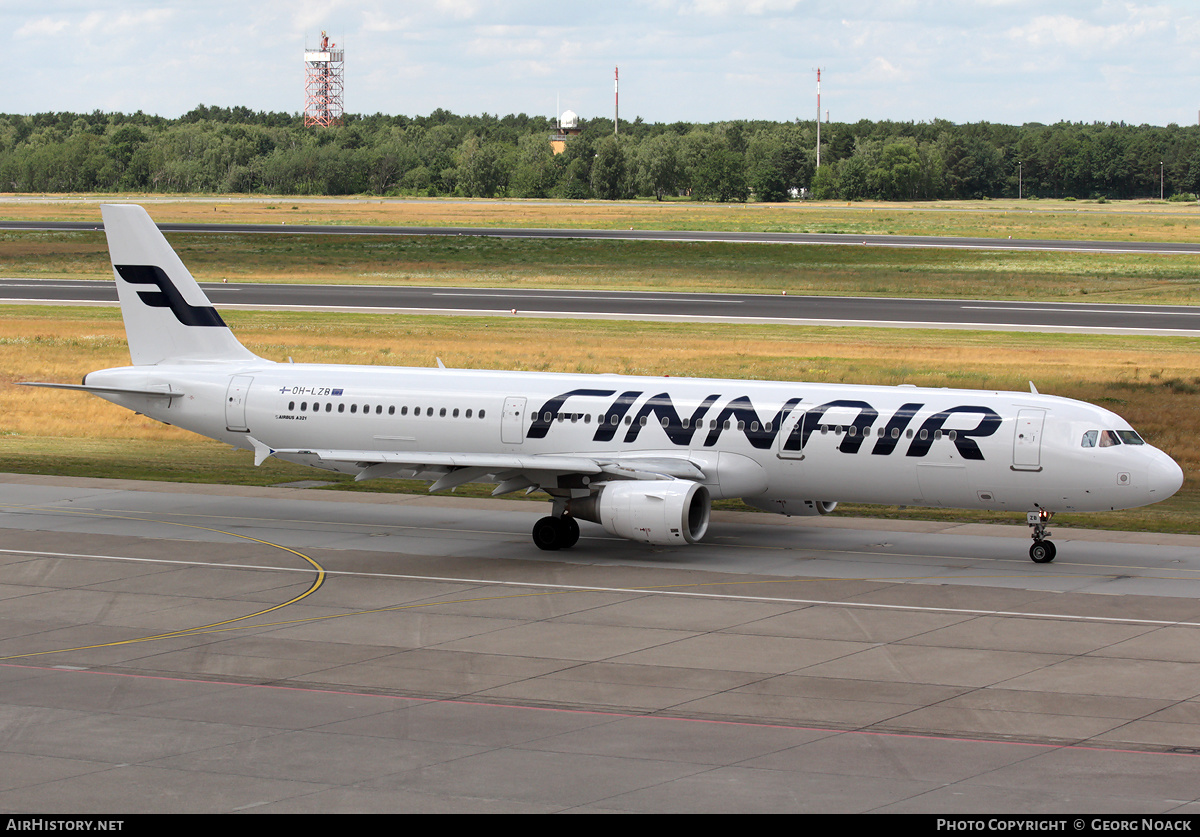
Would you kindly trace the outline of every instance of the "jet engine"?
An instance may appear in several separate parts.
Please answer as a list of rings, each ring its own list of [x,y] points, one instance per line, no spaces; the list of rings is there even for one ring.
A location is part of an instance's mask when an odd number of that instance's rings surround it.
[[[655,480],[651,481],[618,481],[604,484],[598,492],[586,498],[573,499],[568,506],[568,512],[576,517],[598,523],[611,534],[637,541],[661,545],[678,545],[694,543],[702,539],[707,530],[710,518],[711,500],[708,489],[701,484],[687,480]]]

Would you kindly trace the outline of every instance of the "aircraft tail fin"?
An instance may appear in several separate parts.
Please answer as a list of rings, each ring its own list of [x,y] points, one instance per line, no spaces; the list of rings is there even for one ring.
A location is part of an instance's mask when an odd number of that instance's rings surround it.
[[[215,362],[254,360],[255,356],[237,340],[145,210],[138,205],[101,205],[102,215],[133,365],[146,365],[183,361]]]

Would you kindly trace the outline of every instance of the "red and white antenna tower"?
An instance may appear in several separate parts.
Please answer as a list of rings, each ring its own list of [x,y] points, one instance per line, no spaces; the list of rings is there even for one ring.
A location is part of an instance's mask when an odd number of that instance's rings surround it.
[[[817,77],[816,86],[817,104],[816,137],[816,167],[820,168],[820,127],[821,117],[820,94],[820,79],[821,69],[817,67],[816,71]]]
[[[619,67],[614,67],[614,135],[619,134]]]
[[[330,42],[326,32],[322,30],[320,48],[313,50],[305,49],[305,63],[306,73],[304,125],[309,126],[329,126],[341,124],[344,110],[343,92],[344,66],[344,49]]]

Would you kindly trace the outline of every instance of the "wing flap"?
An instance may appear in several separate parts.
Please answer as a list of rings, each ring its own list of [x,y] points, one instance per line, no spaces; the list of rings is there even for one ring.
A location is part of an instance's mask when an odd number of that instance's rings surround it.
[[[310,457],[318,461],[357,466],[356,481],[380,478],[426,479],[434,482],[429,491],[447,490],[469,482],[489,482],[498,484],[494,494],[502,494],[533,486],[555,485],[559,476],[603,476],[608,479],[627,480],[662,480],[681,479],[701,481],[706,478],[705,472],[687,457],[653,456],[608,456],[597,454],[501,454],[415,451],[382,451],[342,449],[272,449],[252,439],[254,444],[256,465],[270,455]]]

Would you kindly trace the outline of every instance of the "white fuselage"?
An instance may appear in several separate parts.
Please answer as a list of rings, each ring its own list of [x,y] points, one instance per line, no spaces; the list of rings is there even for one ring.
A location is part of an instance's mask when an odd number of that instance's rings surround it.
[[[485,454],[576,454],[599,458],[684,457],[699,468],[712,498],[741,497],[773,511],[802,513],[796,503],[806,500],[990,509],[1094,511],[1135,507],[1163,500],[1179,488],[1183,473],[1166,454],[1138,440],[1127,423],[1110,411],[1079,401],[1031,393],[753,381],[275,363],[253,361],[139,366],[98,371],[87,375],[87,385],[140,389],[169,387],[185,395],[170,399],[111,393],[102,397],[162,421],[244,448],[249,436],[275,450],[438,451]],[[292,452],[283,458],[353,474],[362,468]],[[1113,434],[1113,443],[1086,445],[1090,431]]]

